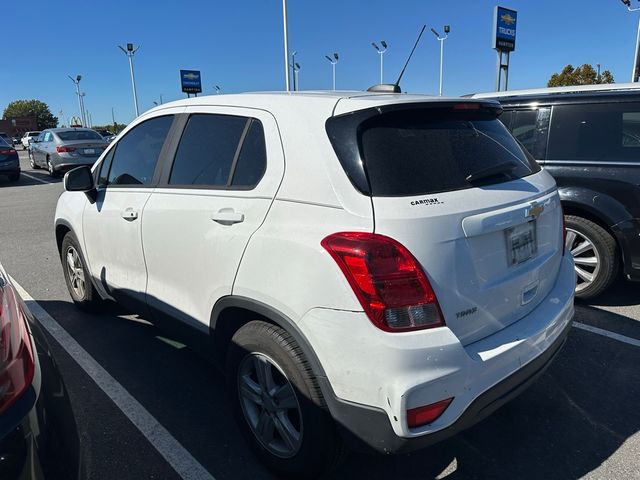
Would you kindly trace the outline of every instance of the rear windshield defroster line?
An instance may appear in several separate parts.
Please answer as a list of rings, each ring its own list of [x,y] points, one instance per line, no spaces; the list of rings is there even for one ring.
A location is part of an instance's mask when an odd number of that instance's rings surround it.
[[[536,163],[517,142],[497,118],[501,110],[496,104],[480,105],[476,108],[457,109],[454,104],[438,104],[437,106],[415,105],[403,108],[374,108],[330,118],[326,123],[327,132],[340,162],[354,186],[363,193],[374,196],[407,196],[431,194],[505,182],[524,177],[539,171],[540,167]]]

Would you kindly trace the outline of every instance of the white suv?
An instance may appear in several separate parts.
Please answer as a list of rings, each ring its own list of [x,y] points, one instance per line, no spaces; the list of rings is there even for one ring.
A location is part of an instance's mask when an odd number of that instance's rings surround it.
[[[113,142],[93,168],[81,167],[68,173],[56,210],[55,230],[69,292],[80,308],[96,309],[102,299],[116,299],[156,322],[183,327],[181,336],[214,356],[227,374],[240,427],[263,461],[280,473],[308,476],[334,466],[346,445],[356,449],[388,453],[409,451],[437,441],[473,424],[522,391],[546,367],[562,346],[571,322],[575,281],[572,259],[563,248],[563,218],[554,180],[530,158],[497,119],[501,106],[489,101],[389,94],[319,92],[294,94],[270,93],[204,97],[162,105],[138,118]]]

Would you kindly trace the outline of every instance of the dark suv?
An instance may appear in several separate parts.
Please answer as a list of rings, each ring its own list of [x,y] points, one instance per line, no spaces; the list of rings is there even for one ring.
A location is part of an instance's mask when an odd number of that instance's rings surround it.
[[[473,95],[477,98],[493,98],[499,100],[504,108],[501,120],[547,171],[555,177],[564,209],[567,232],[566,246],[574,256],[577,279],[576,296],[588,299],[603,292],[612,282],[621,267],[627,279],[640,281],[640,88],[638,84],[569,87],[481,94]]]

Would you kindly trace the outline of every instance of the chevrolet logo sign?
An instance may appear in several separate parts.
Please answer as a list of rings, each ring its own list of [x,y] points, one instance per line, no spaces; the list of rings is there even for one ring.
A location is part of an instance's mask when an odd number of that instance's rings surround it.
[[[183,75],[183,78],[190,80],[194,80],[199,79],[199,75],[192,73],[188,73]]]
[[[544,205],[535,202],[530,205],[529,209],[525,212],[525,216],[528,217],[532,217],[536,220],[544,210],[545,209]]]
[[[500,17],[502,21],[503,22],[508,25],[512,25],[515,23],[516,19],[509,14],[507,13],[508,14],[504,14]]]

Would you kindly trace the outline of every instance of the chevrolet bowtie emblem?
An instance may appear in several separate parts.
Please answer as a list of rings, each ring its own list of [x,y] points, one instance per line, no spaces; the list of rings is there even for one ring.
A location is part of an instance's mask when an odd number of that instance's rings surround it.
[[[501,15],[501,19],[505,24],[510,25],[514,24],[516,20],[516,19],[509,14],[508,13],[506,14]]]
[[[532,203],[528,210],[526,211],[525,216],[529,217],[530,216],[534,218],[534,219],[538,217],[543,212],[545,208],[544,205],[536,203]]]

